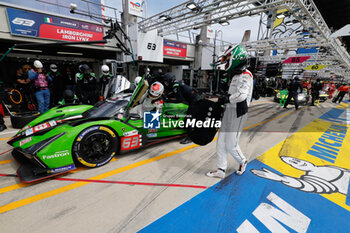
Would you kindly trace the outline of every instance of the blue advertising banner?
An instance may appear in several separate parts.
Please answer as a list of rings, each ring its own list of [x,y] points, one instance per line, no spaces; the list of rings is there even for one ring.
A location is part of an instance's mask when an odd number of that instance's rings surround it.
[[[80,0],[48,0],[44,1],[28,0],[1,0],[1,2],[7,3],[11,4],[16,5],[22,8],[40,9],[42,11],[50,13],[55,13],[72,17],[69,7],[71,3],[76,4],[78,9],[82,10],[87,11],[91,14],[96,16],[101,17],[102,11],[100,4],[101,4],[101,0],[89,0],[90,3]],[[91,18],[87,16],[78,15],[74,15],[74,17],[91,20]]]
[[[102,40],[104,35],[104,31],[103,26],[59,17],[38,13],[15,9],[11,8],[7,8],[7,14],[11,32],[11,34],[21,36],[25,36],[49,39],[68,41],[89,41]]]

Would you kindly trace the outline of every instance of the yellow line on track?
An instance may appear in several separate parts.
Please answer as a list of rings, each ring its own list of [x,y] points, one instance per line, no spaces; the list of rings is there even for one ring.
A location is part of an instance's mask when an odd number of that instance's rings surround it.
[[[42,200],[56,195],[62,193],[81,187],[89,183],[85,182],[78,182],[59,188],[27,198],[13,202],[0,207],[0,214],[20,207]],[[192,145],[190,146],[157,156],[153,158],[148,159],[132,164],[110,171],[90,178],[88,179],[99,180],[104,179],[117,174],[123,172],[133,169],[140,166],[148,164],[152,162],[160,160],[178,154],[199,146],[197,145]]]
[[[11,160],[2,160],[1,162],[0,160],[0,165],[10,163],[13,161]]]
[[[0,141],[7,140],[11,139],[11,137],[6,137],[8,138],[0,138]]]
[[[0,188],[0,194],[14,190],[25,187],[30,186],[30,184],[22,183],[17,183],[19,184],[12,185],[2,188]]]

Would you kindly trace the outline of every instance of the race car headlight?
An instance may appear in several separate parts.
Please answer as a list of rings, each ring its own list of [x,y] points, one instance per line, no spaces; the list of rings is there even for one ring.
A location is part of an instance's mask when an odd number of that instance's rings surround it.
[[[24,150],[26,154],[34,155],[36,154],[48,145],[52,143],[52,142],[56,140],[65,134],[67,134],[64,132],[62,133],[61,133],[52,137],[46,139],[33,145],[29,147]]]

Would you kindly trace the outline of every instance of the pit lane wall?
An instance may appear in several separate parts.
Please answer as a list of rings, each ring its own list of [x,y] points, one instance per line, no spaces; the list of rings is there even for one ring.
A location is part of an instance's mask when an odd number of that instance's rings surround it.
[[[243,176],[237,176],[233,174],[145,228],[140,232],[238,232],[242,233],[269,232],[348,232],[350,228],[350,194],[349,190],[350,170],[350,103],[348,102],[336,107],[272,148],[259,157],[248,164],[246,172]]]

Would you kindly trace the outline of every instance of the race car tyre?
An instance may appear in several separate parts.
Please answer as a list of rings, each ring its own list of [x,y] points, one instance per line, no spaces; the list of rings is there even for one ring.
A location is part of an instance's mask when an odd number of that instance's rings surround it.
[[[192,121],[190,120],[196,119],[194,120],[205,122],[205,121],[214,122],[222,119],[223,107],[219,103],[208,100],[203,99],[198,101],[194,104],[189,107],[187,113],[190,117],[186,120]],[[192,141],[192,142],[198,145],[204,146],[211,142],[214,138],[217,132],[218,128],[216,128],[214,124],[209,124],[209,127],[198,127],[196,124],[194,127],[188,126],[187,131],[188,136]]]
[[[39,116],[40,113],[38,112],[26,112],[22,113],[15,113],[10,116],[11,123],[13,128],[20,129],[22,128],[30,122],[32,121]]]
[[[75,140],[73,144],[73,155],[74,159],[82,165],[88,167],[99,167],[104,165],[108,163],[115,155],[119,145],[119,141],[116,135],[110,128],[103,126],[92,126],[82,131]]]

